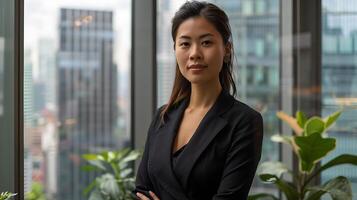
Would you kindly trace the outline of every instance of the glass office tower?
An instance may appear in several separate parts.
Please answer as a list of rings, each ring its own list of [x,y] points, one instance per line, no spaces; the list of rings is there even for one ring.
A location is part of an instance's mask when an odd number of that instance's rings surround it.
[[[58,199],[85,199],[82,195],[83,190],[92,180],[93,176],[89,176],[87,172],[81,171],[81,167],[84,163],[80,160],[83,153],[95,152],[105,148],[114,148],[117,142],[114,138],[114,130],[117,114],[116,98],[117,96],[117,73],[115,65],[113,63],[113,27],[112,12],[108,11],[85,10],[73,9],[61,9],[59,29],[60,37],[60,45],[57,64],[58,72],[58,114],[60,126],[59,128],[58,165],[60,169],[58,177],[59,190]]]
[[[321,76],[322,84],[322,116],[328,115],[342,108],[343,112],[336,124],[329,132],[330,136],[337,138],[337,149],[321,162],[324,163],[341,154],[357,154],[357,148],[356,144],[357,140],[357,76],[357,26],[355,22],[357,19],[357,2],[352,0],[341,0],[337,1],[327,0],[322,0],[322,72]],[[354,199],[357,199],[357,170],[355,166],[349,165],[333,168],[323,172],[321,178],[322,183],[330,179],[340,175],[345,176],[351,180]]]

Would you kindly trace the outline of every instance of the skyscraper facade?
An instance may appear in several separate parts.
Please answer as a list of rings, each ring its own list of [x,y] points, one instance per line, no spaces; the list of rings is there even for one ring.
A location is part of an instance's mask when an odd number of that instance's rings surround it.
[[[357,115],[357,64],[356,60],[357,56],[357,25],[354,23],[357,17],[357,2],[352,0],[342,0],[338,1],[322,0],[322,68],[321,72],[322,112],[323,117],[337,111],[341,108],[343,111],[339,119],[333,128],[329,132],[330,136],[337,138],[336,149],[326,158],[321,162],[324,163],[341,154],[357,154],[357,148],[355,144],[357,141],[357,125],[356,121]],[[352,185],[353,199],[357,200],[357,171],[355,166],[348,165],[330,169],[323,172],[321,176],[321,182],[323,183],[338,176],[346,176],[350,181]]]
[[[32,65],[31,58],[30,58],[32,53],[31,50],[27,49],[26,51],[25,49],[24,60],[24,103],[23,107],[24,117],[24,132],[27,134],[24,134],[24,187],[24,191],[27,192],[30,190],[32,181],[32,155],[30,151],[30,134],[26,133],[31,133],[33,124],[33,109],[32,111],[33,103],[33,98],[32,71]]]
[[[114,139],[114,128],[117,116],[117,108],[116,104],[117,94],[117,73],[116,68],[113,62],[113,15],[111,11],[105,11],[70,9],[60,9],[59,38],[59,50],[57,58],[58,86],[58,98],[59,140],[58,185],[59,191],[57,199],[75,200],[86,199],[82,194],[83,190],[93,179],[93,174],[81,171],[81,167],[84,163],[80,156],[85,153],[94,152],[107,148],[113,148],[117,143]]]
[[[40,81],[44,83],[45,87],[44,89],[45,91],[44,100],[46,109],[48,109],[54,112],[56,111],[57,103],[57,96],[56,98],[57,91],[56,84],[57,80],[56,73],[56,65],[55,58],[56,54],[55,41],[52,39],[46,38],[42,38],[39,40],[38,49],[39,73],[39,77]]]

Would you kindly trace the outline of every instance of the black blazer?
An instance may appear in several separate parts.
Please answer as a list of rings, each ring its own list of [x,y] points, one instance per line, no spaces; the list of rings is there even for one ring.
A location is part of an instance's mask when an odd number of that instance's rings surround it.
[[[144,152],[137,174],[136,181],[136,190],[151,190],[162,200],[246,200],[261,155],[261,150],[263,134],[263,121],[260,114],[245,104],[236,100],[227,92],[222,90],[215,103],[203,118],[196,131],[188,143],[178,159],[174,172],[171,159],[172,155],[172,145],[185,110],[189,102],[188,98],[184,99],[169,111],[164,125],[160,123],[160,112],[162,107],[157,111],[149,129]]]

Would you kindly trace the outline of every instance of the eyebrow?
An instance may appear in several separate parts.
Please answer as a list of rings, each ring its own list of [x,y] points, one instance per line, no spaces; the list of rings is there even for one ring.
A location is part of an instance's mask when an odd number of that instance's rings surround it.
[[[210,33],[205,33],[207,34],[204,34],[198,37],[201,38],[199,39],[209,36],[214,36],[214,35]],[[178,38],[180,39],[191,39],[191,37],[184,35],[183,35]]]

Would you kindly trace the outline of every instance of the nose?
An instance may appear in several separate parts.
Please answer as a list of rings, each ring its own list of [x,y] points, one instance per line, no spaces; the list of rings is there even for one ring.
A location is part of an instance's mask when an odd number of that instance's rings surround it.
[[[198,60],[202,59],[202,53],[200,48],[199,45],[192,45],[189,58],[192,61]]]

